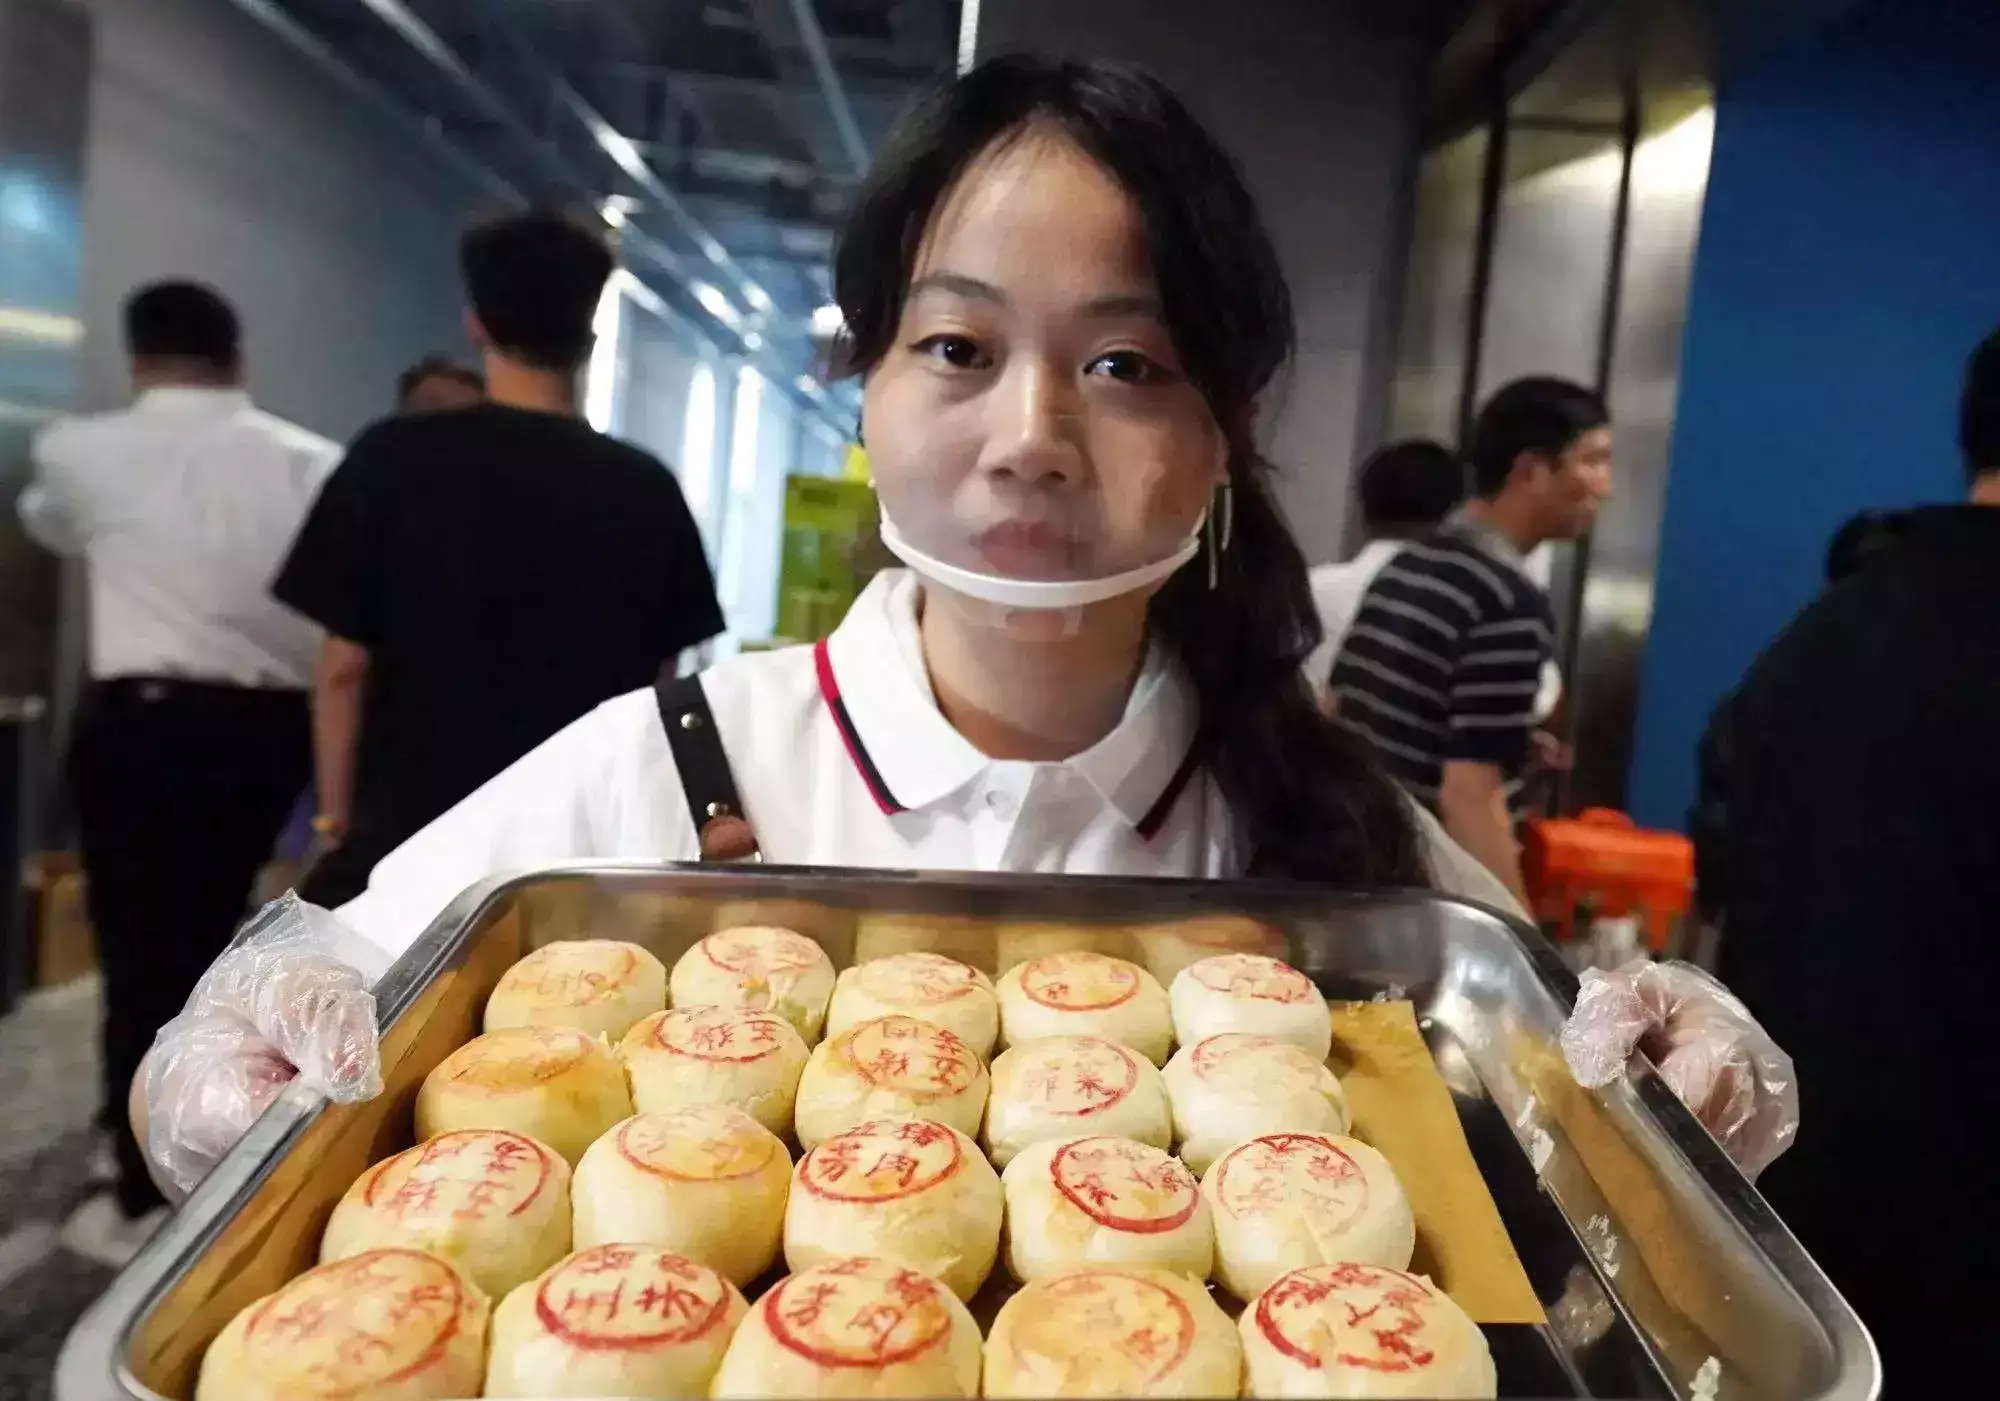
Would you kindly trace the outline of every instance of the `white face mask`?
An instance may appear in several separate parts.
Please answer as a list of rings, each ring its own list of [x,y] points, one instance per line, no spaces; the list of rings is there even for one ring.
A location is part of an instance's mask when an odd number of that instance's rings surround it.
[[[1198,521],[1193,531],[1162,559],[1109,575],[1077,580],[1030,580],[973,570],[947,562],[916,547],[898,529],[884,508],[879,519],[882,544],[918,575],[955,594],[1004,609],[1034,612],[1058,612],[1078,609],[1143,590],[1171,576],[1193,559],[1200,549],[1203,522]]]

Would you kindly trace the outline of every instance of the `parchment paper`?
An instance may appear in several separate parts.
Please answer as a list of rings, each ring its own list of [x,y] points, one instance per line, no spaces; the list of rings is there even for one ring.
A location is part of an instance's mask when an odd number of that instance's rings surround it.
[[[1335,1040],[1330,1063],[1340,1077],[1353,1114],[1355,1136],[1380,1151],[1393,1165],[1410,1201],[1416,1221],[1417,1243],[1412,1269],[1446,1291],[1476,1322],[1541,1324],[1545,1316],[1464,1137],[1452,1097],[1418,1028],[1414,1006],[1405,1000],[1374,1003],[1331,1003]]]

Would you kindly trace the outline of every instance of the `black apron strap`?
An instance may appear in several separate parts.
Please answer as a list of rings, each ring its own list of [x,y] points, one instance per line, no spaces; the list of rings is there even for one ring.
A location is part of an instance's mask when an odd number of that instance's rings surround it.
[[[672,659],[662,669],[654,688],[664,731],[673,757],[699,844],[700,860],[707,862],[761,860],[757,839],[745,815],[699,674],[675,678]]]

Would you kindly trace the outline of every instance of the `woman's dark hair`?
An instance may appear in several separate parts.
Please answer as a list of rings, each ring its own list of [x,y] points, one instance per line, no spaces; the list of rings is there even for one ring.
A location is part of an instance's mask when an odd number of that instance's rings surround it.
[[[1321,636],[1303,557],[1281,515],[1253,435],[1255,402],[1291,355],[1294,334],[1290,294],[1272,245],[1236,165],[1172,93],[1152,77],[1122,66],[1016,56],[992,60],[926,96],[896,129],[879,156],[842,234],[835,260],[836,295],[848,329],[843,363],[862,374],[879,364],[893,343],[918,250],[934,212],[969,164],[997,143],[1035,129],[1061,133],[1115,178],[1142,212],[1152,269],[1175,350],[1225,435],[1234,501],[1231,543],[1213,562],[1218,581],[1211,591],[1206,558],[1178,572],[1151,602],[1151,627],[1195,686],[1207,749],[1206,763],[1245,841],[1251,874],[1380,886],[1428,884],[1414,819],[1360,736],[1320,715],[1302,677],[1302,661]]]
[[[1474,426],[1470,451],[1475,494],[1489,500],[1504,490],[1520,455],[1527,452],[1555,460],[1586,432],[1611,422],[1602,397],[1580,385],[1554,377],[1536,376],[1514,380],[1495,392],[1480,410]]]

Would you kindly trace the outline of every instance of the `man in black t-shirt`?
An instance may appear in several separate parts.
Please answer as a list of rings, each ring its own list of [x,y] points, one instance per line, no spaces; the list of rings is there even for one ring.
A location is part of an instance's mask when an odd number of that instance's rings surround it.
[[[277,597],[328,631],[314,683],[314,721],[321,837],[331,848],[301,888],[307,899],[332,907],[360,894],[376,861],[557,730],[610,697],[647,685],[663,665],[724,627],[698,531],[673,476],[657,458],[597,433],[576,416],[575,378],[591,352],[593,313],[614,265],[601,238],[555,213],[529,212],[477,225],[465,235],[460,254],[469,297],[468,332],[484,358],[490,402],[468,408],[388,419],[365,430],[324,487],[274,587]]]

